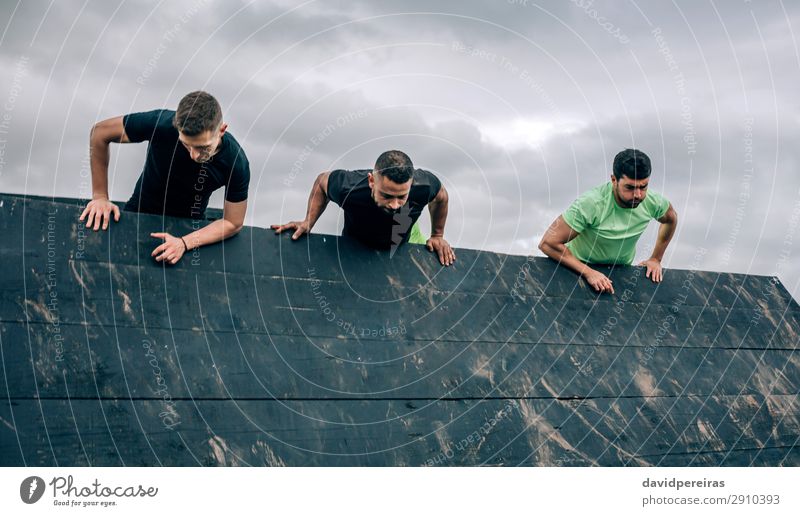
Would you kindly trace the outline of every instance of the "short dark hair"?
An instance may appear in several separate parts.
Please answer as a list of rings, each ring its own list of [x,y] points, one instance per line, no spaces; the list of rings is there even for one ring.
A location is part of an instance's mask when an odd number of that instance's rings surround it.
[[[617,154],[614,159],[613,166],[613,173],[618,181],[624,176],[634,180],[640,180],[648,178],[651,173],[651,165],[650,158],[644,153],[635,149],[625,149]]]
[[[375,165],[374,172],[383,177],[385,177],[396,183],[400,184],[405,183],[413,178],[414,168],[413,164],[409,156],[402,152],[397,150],[391,150],[383,153],[378,157]]]
[[[206,92],[202,91],[195,91],[184,96],[180,101],[173,120],[173,126],[180,132],[188,136],[195,136],[207,131],[214,131],[219,127],[222,121],[222,110],[220,104],[213,96]]]

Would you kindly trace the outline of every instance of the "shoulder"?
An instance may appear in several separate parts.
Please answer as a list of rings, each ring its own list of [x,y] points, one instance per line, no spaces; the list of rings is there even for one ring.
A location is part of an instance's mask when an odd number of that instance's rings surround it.
[[[572,229],[579,233],[596,223],[605,206],[608,206],[609,200],[614,203],[611,183],[609,182],[593,188],[580,195],[568,208],[562,215],[563,218]]]
[[[123,116],[123,122],[127,125],[128,123],[143,124],[149,124],[153,126],[167,126],[171,128],[175,112],[171,110],[163,109],[159,109],[155,110],[130,113]]]
[[[663,195],[655,191],[648,191],[643,204],[652,218],[658,219],[664,216],[664,214],[668,211],[670,203]]]
[[[343,188],[354,188],[360,185],[368,185],[368,174],[372,171],[368,169],[351,170],[337,169],[330,172],[328,178],[329,186],[332,181]]]
[[[147,140],[152,140],[153,136],[173,137],[177,138],[178,132],[172,125],[172,121],[174,116],[174,110],[158,109],[150,111],[130,113],[123,116],[123,123],[125,131],[129,139],[133,142]]]
[[[431,184],[441,185],[440,181],[437,176],[433,173],[427,170],[423,169],[415,169],[413,179],[414,177],[414,184],[425,185],[433,185]]]
[[[355,191],[369,188],[368,183],[368,174],[372,171],[368,169],[356,170],[337,169],[330,172],[327,179],[327,194],[330,199],[339,204],[347,198]]]
[[[223,143],[224,147],[223,151],[224,155],[224,160],[231,165],[234,169],[249,169],[249,162],[243,148],[241,146],[236,139],[231,133],[226,132],[223,136]]]
[[[421,169],[415,169],[413,179],[412,189],[425,193],[425,195],[430,202],[438,193],[441,189],[441,182],[435,174],[427,170]]]
[[[611,182],[607,182],[584,192],[573,203],[586,210],[592,210],[599,209],[608,203],[614,201],[613,191]]]

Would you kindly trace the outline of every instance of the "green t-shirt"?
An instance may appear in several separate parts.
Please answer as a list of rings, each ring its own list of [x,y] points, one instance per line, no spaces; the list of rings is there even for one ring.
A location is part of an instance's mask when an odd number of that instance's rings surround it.
[[[566,244],[572,253],[580,260],[586,263],[611,264],[631,264],[635,255],[635,246],[651,219],[659,219],[668,211],[669,201],[654,191],[648,191],[643,201],[635,208],[622,208],[616,203],[612,189],[612,183],[608,182],[588,191],[575,200],[562,216],[568,225],[580,235]]]

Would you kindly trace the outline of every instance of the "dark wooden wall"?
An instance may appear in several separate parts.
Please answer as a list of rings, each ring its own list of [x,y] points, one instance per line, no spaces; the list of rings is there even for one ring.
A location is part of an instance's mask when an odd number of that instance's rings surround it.
[[[1,262],[0,340],[0,466],[161,465],[629,465],[696,466],[800,465],[800,308],[775,278],[689,270],[668,270],[663,284],[654,286],[637,267],[610,271],[617,294],[597,296],[577,277],[548,260],[459,249],[457,265],[445,269],[421,246],[405,245],[392,255],[368,250],[345,239],[318,234],[294,243],[267,230],[247,227],[235,238],[185,257],[176,267],[154,263],[152,231],[190,232],[192,221],[127,214],[107,232],[94,233],[78,226],[79,203],[0,195]],[[697,250],[697,269],[702,269],[703,250]]]

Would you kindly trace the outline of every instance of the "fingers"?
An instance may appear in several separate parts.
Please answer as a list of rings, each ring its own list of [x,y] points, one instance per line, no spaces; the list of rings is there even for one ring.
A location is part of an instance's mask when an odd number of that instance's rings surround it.
[[[449,245],[444,246],[440,254],[440,260],[443,265],[448,266],[452,265],[455,259],[455,255],[452,249]]]
[[[159,249],[163,246],[159,246],[152,254],[157,262],[161,262],[164,261],[169,264],[174,265],[179,261],[182,256],[182,254],[178,251],[173,250],[169,248],[165,248],[159,252]]]
[[[653,280],[655,281],[655,277],[653,268],[649,265],[647,265],[646,272],[646,276],[647,278],[651,278],[651,274],[653,276]]]
[[[653,270],[653,276],[652,280],[657,283],[661,283],[663,276],[663,269],[659,267],[659,268]]]
[[[167,249],[167,245],[168,244],[164,243],[154,249],[154,250],[151,254],[151,256],[156,256],[156,255],[161,253]]]
[[[80,216],[79,217],[79,221],[81,221],[82,222],[87,214],[89,213],[90,209],[88,203],[87,205]]]
[[[603,276],[589,283],[595,290],[595,291],[603,293],[607,292],[613,294],[614,292],[613,283],[607,276]]]
[[[100,228],[101,223],[104,217],[104,213],[100,210],[96,210],[94,214],[94,219],[93,230],[97,232]]]
[[[151,233],[150,236],[153,237],[157,238],[166,239],[167,233],[159,232],[155,233]]]
[[[447,258],[449,258],[444,247],[445,246],[440,246],[436,251],[440,261],[441,265],[447,265]]]
[[[115,222],[118,222],[120,217],[120,210],[119,208],[115,203],[112,208],[112,210],[114,213],[114,218]]]
[[[279,234],[283,232],[284,231],[292,229],[297,229],[298,225],[294,222],[291,222],[286,224],[280,225],[273,225],[272,224],[271,229],[275,230],[275,234]]]
[[[293,233],[292,238],[292,240],[296,240],[303,235],[306,231],[307,230],[303,227],[301,226],[297,228],[297,230]]]

